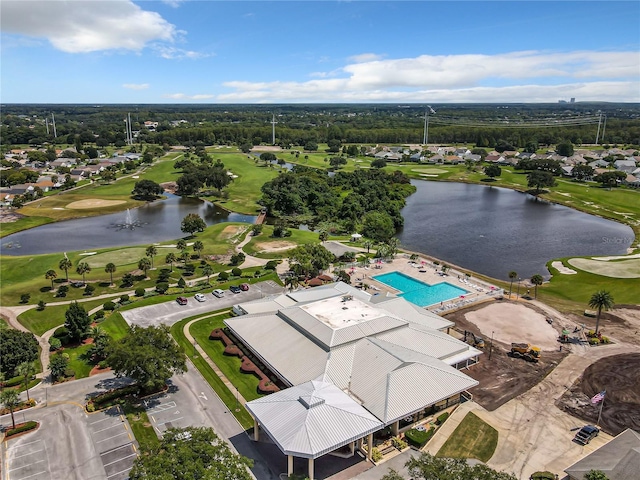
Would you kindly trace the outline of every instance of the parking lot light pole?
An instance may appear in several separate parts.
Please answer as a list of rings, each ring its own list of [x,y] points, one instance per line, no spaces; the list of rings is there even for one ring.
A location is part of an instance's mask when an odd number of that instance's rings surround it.
[[[239,408],[239,393],[237,385],[236,388],[236,411],[237,413],[240,409]]]
[[[519,297],[520,283],[522,279],[519,276],[518,280],[517,295],[517,300]]]
[[[488,358],[489,360],[491,359],[493,343],[494,331],[492,331],[491,338],[491,340],[489,348],[489,354]]]

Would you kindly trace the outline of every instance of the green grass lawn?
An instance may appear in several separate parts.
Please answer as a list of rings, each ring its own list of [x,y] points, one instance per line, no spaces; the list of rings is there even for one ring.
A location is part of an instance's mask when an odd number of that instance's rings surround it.
[[[56,306],[47,306],[44,310],[40,311],[34,308],[22,313],[18,317],[18,321],[24,326],[35,334],[40,336],[47,331],[53,328],[61,325],[65,323],[65,313],[70,305],[58,305]],[[107,300],[93,300],[93,301],[81,303],[81,305],[87,312],[95,307],[103,304]]]
[[[91,346],[90,344],[73,347],[65,347],[63,352],[69,354],[69,363],[68,368],[74,370],[76,379],[84,378],[88,377],[93,365],[88,362],[86,355]]]
[[[106,333],[114,340],[118,340],[126,336],[129,331],[129,327],[125,320],[119,312],[115,312],[98,325]]]
[[[239,391],[244,398],[249,401],[263,396],[257,392],[259,379],[253,375],[240,372],[241,359],[235,356],[226,356],[223,354],[224,350],[224,344],[218,340],[210,340],[209,335],[212,330],[216,328],[224,328],[223,320],[230,315],[221,315],[200,320],[190,327],[190,332],[209,357],[232,383]]]
[[[244,407],[240,406],[238,411],[236,411],[236,401],[235,392],[231,392],[204,359],[200,355],[194,356],[193,347],[187,340],[183,332],[184,325],[194,318],[187,318],[171,326],[171,333],[175,340],[184,348],[187,355],[216,393],[242,426],[246,429],[253,427],[253,419]]]
[[[314,232],[290,228],[291,236],[282,238],[276,238],[272,237],[273,231],[273,226],[269,225],[264,225],[261,234],[255,237],[251,237],[251,241],[242,248],[248,254],[262,258],[277,259],[287,257],[287,249],[271,252],[259,253],[271,244],[282,243],[292,244],[291,248],[300,244],[315,243],[319,243],[319,232]]]
[[[132,429],[134,435],[139,445],[141,453],[144,453],[155,447],[159,444],[159,439],[153,427],[150,422],[147,414],[144,408],[140,405],[133,405],[130,401],[126,401],[122,408]]]
[[[436,456],[450,458],[473,458],[478,459],[486,463],[492,456],[496,448],[498,440],[498,431],[483,421],[473,413],[468,413],[452,434],[438,452]]]
[[[53,221],[51,218],[40,216],[25,216],[14,222],[8,223],[4,223],[0,224],[0,238],[10,235],[17,232],[49,223]]]

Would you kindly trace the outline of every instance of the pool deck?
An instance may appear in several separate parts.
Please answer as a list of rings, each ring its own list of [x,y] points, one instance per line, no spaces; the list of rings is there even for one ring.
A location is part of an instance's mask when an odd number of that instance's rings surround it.
[[[391,261],[369,265],[364,267],[355,266],[346,270],[351,274],[352,282],[356,284],[361,282],[369,286],[368,292],[385,292],[396,294],[400,291],[372,278],[378,275],[395,271],[402,273],[430,285],[446,282],[464,289],[470,292],[462,298],[457,298],[425,307],[427,309],[435,313],[447,313],[473,304],[492,300],[503,295],[503,290],[473,277],[468,277],[463,273],[452,268],[447,271],[446,275],[441,274],[441,265],[435,265],[427,259],[420,257],[414,261],[410,260],[409,254],[400,254]]]

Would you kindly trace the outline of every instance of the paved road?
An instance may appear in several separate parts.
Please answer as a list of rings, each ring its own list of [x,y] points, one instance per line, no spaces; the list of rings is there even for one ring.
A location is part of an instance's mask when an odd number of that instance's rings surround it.
[[[120,312],[129,325],[135,324],[144,327],[163,324],[170,326],[187,317],[210,312],[231,307],[236,304],[258,299],[264,296],[283,292],[283,288],[272,282],[261,282],[251,285],[249,291],[234,294],[226,290],[223,298],[217,298],[209,292],[205,294],[206,299],[203,303],[196,301],[192,295],[188,296],[188,305],[180,305],[175,301],[168,301],[160,304],[137,308]]]

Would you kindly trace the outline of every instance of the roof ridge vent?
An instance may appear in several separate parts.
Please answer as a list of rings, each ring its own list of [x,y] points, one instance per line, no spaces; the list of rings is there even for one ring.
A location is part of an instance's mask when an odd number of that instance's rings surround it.
[[[306,409],[310,409],[321,405],[325,403],[325,399],[314,395],[301,395],[298,400]]]

